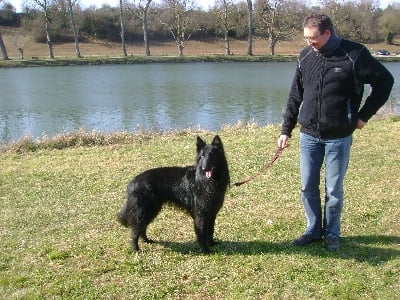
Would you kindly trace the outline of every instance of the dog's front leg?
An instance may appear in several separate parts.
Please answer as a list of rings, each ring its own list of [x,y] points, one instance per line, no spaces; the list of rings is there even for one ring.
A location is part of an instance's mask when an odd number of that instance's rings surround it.
[[[198,243],[200,246],[203,253],[209,253],[212,251],[211,250],[208,245],[208,224],[207,220],[208,219],[203,216],[196,216],[194,219],[194,223],[195,231]]]
[[[217,244],[217,243],[214,239],[214,231],[216,216],[212,216],[209,221],[207,230],[208,232],[208,244],[209,246],[213,246]]]

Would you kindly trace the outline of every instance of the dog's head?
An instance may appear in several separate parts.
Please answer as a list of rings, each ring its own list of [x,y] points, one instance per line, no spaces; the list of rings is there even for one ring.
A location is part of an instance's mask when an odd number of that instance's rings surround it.
[[[202,175],[209,179],[212,178],[219,169],[227,165],[222,142],[219,136],[217,134],[212,140],[211,144],[207,144],[199,137],[197,137],[197,150],[196,163],[198,172]]]

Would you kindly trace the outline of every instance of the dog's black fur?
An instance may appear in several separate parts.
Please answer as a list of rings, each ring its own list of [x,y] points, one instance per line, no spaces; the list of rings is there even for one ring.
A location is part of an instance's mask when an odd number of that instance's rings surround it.
[[[138,241],[141,236],[146,243],[154,242],[147,237],[146,232],[147,227],[159,213],[164,203],[168,201],[173,203],[186,210],[194,220],[194,226],[197,239],[202,251],[206,253],[211,251],[210,246],[214,245],[214,228],[216,216],[223,204],[225,193],[230,181],[228,165],[220,137],[216,135],[210,144],[206,144],[201,138],[197,136],[197,149],[196,162],[195,166],[179,167],[166,167],[151,169],[144,172],[135,177],[127,186],[127,201],[118,214],[118,219],[121,224],[132,229],[132,247],[134,251],[139,251]]]

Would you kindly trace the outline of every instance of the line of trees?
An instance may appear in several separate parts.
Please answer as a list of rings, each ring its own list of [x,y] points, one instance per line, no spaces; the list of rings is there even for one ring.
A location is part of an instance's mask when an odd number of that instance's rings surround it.
[[[165,0],[158,2],[151,0],[120,0],[118,8],[109,6],[82,8],[78,0],[25,0],[26,7],[22,13],[17,13],[9,2],[0,0],[0,26],[21,26],[24,32],[28,32],[39,42],[44,42],[48,44],[50,58],[54,58],[52,47],[53,43],[75,41],[76,56],[80,58],[79,42],[96,38],[122,42],[122,53],[126,55],[125,41],[144,41],[144,54],[150,55],[150,41],[174,39],[179,55],[183,55],[188,39],[224,39],[226,54],[230,55],[230,39],[248,39],[248,55],[252,55],[252,39],[256,37],[268,40],[269,47],[268,52],[273,56],[276,44],[282,41],[291,39],[302,31],[302,20],[311,10],[327,12],[331,17],[340,35],[363,43],[375,42],[384,40],[389,44],[393,43],[395,36],[400,34],[400,3],[390,5],[384,10],[379,8],[379,0],[320,0],[319,6],[307,7],[301,0],[248,0],[244,1],[216,0],[214,7],[206,11],[201,9],[194,0]],[[4,59],[7,59],[6,47],[3,42],[0,29],[0,45]],[[20,52],[23,58],[23,47],[19,47]]]

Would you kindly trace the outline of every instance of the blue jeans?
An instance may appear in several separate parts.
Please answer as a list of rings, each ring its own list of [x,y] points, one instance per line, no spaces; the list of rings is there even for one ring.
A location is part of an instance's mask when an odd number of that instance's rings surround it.
[[[344,138],[324,139],[316,138],[300,132],[300,162],[301,184],[301,196],[307,220],[307,227],[305,233],[310,235],[316,239],[330,235],[336,237],[340,237],[340,221],[344,198],[343,183],[350,157],[350,150],[352,142],[352,135]],[[325,158],[325,192],[324,217],[322,220],[322,212],[320,190],[320,181],[321,169]]]

